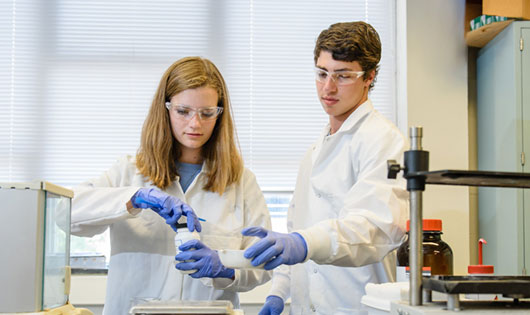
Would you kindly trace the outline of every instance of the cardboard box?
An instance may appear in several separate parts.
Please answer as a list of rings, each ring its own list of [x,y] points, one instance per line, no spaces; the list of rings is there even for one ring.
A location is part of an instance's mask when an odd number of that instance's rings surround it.
[[[483,5],[482,14],[486,15],[490,15],[503,16],[514,18],[525,19],[530,20],[530,0],[483,0]]]
[[[508,19],[507,17],[499,16],[481,15],[470,21],[470,30],[472,31],[479,28],[489,24],[502,21],[506,21]]]
[[[465,31],[467,32],[469,31],[469,27],[471,20],[481,15],[482,15],[482,0],[466,0],[465,15]]]

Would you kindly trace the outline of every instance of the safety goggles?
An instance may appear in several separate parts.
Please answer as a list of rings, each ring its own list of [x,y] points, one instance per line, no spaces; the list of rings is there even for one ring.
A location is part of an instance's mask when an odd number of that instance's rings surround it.
[[[186,105],[178,104],[172,104],[170,101],[165,103],[167,109],[171,110],[175,113],[177,117],[186,120],[191,120],[197,114],[200,120],[212,120],[217,118],[223,111],[223,107],[208,107],[200,108],[196,109]]]
[[[315,78],[317,82],[325,84],[330,77],[333,80],[335,84],[340,85],[349,85],[355,83],[358,78],[362,76],[366,72],[362,71],[349,71],[349,70],[334,72],[329,72],[323,69],[319,68],[315,68]]]

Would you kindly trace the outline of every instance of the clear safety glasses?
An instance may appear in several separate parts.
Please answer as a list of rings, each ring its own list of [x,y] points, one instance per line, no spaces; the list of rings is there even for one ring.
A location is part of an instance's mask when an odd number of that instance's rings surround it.
[[[223,111],[223,107],[207,107],[196,109],[192,108],[189,106],[178,104],[172,104],[170,101],[165,103],[167,109],[171,110],[175,113],[177,117],[186,120],[190,120],[197,114],[200,120],[212,120],[217,118]]]
[[[325,70],[319,68],[315,68],[315,78],[317,82],[325,84],[330,77],[337,85],[349,85],[355,83],[357,79],[365,73],[364,71],[349,71],[329,72]]]

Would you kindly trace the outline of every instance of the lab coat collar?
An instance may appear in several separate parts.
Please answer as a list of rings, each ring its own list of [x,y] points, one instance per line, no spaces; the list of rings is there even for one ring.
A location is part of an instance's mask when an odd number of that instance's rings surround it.
[[[373,105],[370,99],[368,99],[357,108],[356,108],[344,122],[336,133],[346,132],[352,129],[360,120],[374,109]],[[329,121],[321,136],[324,138],[330,134],[330,126]]]

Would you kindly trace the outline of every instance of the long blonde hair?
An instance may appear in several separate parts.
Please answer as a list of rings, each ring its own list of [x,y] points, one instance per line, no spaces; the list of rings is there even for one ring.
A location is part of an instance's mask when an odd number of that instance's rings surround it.
[[[228,92],[225,81],[216,66],[208,59],[197,57],[186,57],[175,62],[168,68],[162,77],[142,129],[141,144],[136,156],[136,165],[141,174],[150,179],[159,188],[164,189],[171,185],[178,175],[176,163],[181,154],[179,143],[172,134],[168,110],[165,105],[173,96],[185,90],[207,86],[216,90],[218,95],[218,106],[223,108],[222,114],[218,117],[210,139],[205,143],[201,151],[202,156],[205,162],[208,179],[203,188],[205,190],[222,194],[230,184],[238,182],[243,172],[243,162],[237,146],[233,120]]]

